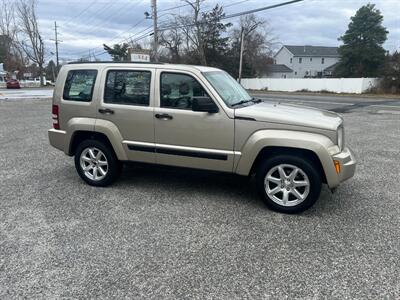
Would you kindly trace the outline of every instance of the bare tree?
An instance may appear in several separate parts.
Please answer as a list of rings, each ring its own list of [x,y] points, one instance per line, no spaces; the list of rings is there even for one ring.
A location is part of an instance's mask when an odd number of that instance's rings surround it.
[[[190,40],[196,51],[199,56],[200,62],[203,65],[207,65],[207,63],[204,46],[202,38],[202,22],[200,13],[201,7],[201,0],[196,0],[192,2],[191,0],[184,0],[187,4],[191,6],[192,10],[192,16],[188,18],[189,17],[184,17],[180,18],[182,25],[182,29],[185,34],[187,41]]]
[[[178,22],[174,21],[170,23],[172,27],[170,30],[161,32],[160,40],[160,44],[167,48],[168,50],[171,62],[178,63],[182,62],[181,61],[181,53],[180,48],[183,42],[183,38],[179,26]]]
[[[44,85],[44,80],[43,76],[44,68],[44,57],[45,53],[44,46],[44,42],[39,30],[36,13],[36,0],[19,0],[17,7],[17,12],[20,23],[21,28],[22,39],[19,43],[23,51],[29,59],[39,67],[40,73],[40,79],[41,85]]]

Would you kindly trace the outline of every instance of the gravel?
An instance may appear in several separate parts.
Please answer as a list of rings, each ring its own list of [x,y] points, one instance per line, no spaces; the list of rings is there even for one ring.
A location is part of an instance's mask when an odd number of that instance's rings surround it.
[[[112,187],[95,188],[82,183],[75,171],[72,158],[49,146],[46,131],[51,125],[50,100],[0,101],[0,298],[136,298],[154,299],[261,298],[398,299],[400,295],[400,192],[399,187],[400,171],[400,120],[397,114],[379,113],[363,108],[344,114],[346,125],[346,143],[352,147],[359,161],[355,177],[341,185],[333,195],[325,186],[319,200],[313,208],[300,215],[285,215],[268,210],[255,194],[253,180],[227,174],[156,167],[126,166],[122,176]]]

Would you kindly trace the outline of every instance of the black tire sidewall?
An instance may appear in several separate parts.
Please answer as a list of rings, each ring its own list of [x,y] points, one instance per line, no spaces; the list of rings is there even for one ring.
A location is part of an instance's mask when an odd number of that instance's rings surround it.
[[[90,185],[95,186],[105,186],[109,185],[115,181],[118,177],[120,173],[121,168],[121,164],[118,160],[114,152],[110,147],[99,141],[95,140],[87,140],[80,143],[77,148],[75,154],[75,167],[79,175],[84,181]],[[96,181],[92,180],[85,176],[84,172],[80,164],[80,158],[81,154],[85,149],[91,147],[95,147],[99,149],[103,152],[107,159],[108,165],[108,171],[106,176],[102,180]]]
[[[273,210],[285,213],[297,213],[305,211],[313,205],[318,199],[320,194],[322,181],[321,178],[321,173],[315,165],[310,160],[290,155],[279,155],[263,161],[258,168],[256,175],[256,183],[258,192],[266,205]],[[266,175],[270,169],[281,164],[288,164],[296,166],[303,170],[306,174],[310,182],[310,190],[306,199],[298,205],[289,207],[282,206],[276,203],[269,198],[265,190],[264,181]]]

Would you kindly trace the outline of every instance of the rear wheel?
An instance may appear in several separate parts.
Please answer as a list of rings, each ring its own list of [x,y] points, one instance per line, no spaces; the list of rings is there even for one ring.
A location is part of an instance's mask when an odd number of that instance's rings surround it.
[[[87,183],[94,186],[107,186],[116,180],[120,173],[121,165],[113,151],[108,145],[96,140],[87,140],[78,145],[75,155],[75,167],[80,177]]]
[[[266,160],[260,164],[256,177],[258,192],[268,207],[277,211],[288,213],[296,213],[304,211],[313,205],[319,197],[322,183],[320,173],[317,167],[309,160],[290,155],[279,155]]]

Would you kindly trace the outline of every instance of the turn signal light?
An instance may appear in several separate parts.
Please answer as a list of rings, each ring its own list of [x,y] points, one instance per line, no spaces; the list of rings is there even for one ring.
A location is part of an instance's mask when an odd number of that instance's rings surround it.
[[[337,174],[339,174],[341,171],[341,166],[339,161],[335,160],[334,161],[335,169]]]

